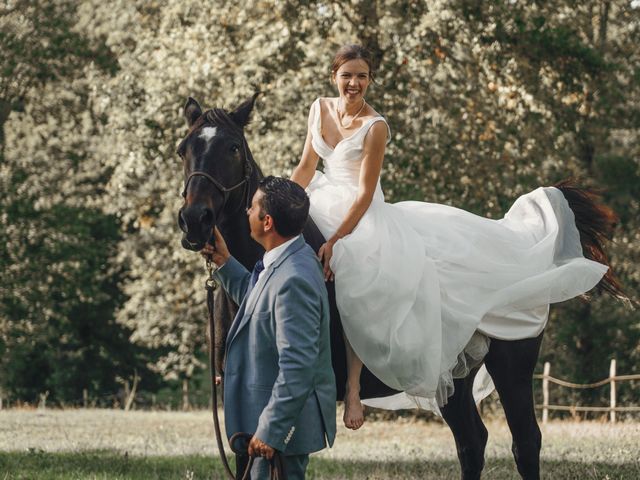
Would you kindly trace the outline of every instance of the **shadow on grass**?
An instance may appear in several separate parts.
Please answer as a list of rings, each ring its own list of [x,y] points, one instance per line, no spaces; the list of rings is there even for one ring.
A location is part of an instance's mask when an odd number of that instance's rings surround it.
[[[175,478],[192,479],[211,478],[215,472],[221,479],[223,473],[222,464],[216,459],[200,456],[150,457],[132,457],[117,451],[97,451],[53,453],[39,451],[21,452],[0,452],[0,480],[29,479],[66,480],[75,479],[171,479]]]
[[[97,480],[198,479],[225,479],[221,462],[217,457],[191,456],[159,457],[131,457],[112,451],[94,451],[74,453],[50,453],[39,451],[26,452],[0,452],[0,480],[35,479],[60,480],[93,479]],[[445,460],[433,461],[424,460],[406,461],[352,461],[311,457],[307,479],[366,479],[370,480],[405,479],[460,479],[458,462]],[[542,463],[542,477],[552,479],[640,479],[639,462],[618,464],[554,461],[547,461]],[[512,458],[487,459],[483,478],[493,480],[518,478]]]
[[[460,468],[457,461],[447,460],[430,461],[426,460],[404,461],[336,461],[325,459],[315,459],[311,459],[308,478],[327,479],[386,480],[391,479],[431,479],[460,480]],[[613,479],[634,480],[640,479],[640,462],[615,464],[589,462],[543,461],[541,467],[541,478],[546,479],[615,480]],[[488,480],[511,480],[519,478],[513,458],[487,458],[482,478]]]

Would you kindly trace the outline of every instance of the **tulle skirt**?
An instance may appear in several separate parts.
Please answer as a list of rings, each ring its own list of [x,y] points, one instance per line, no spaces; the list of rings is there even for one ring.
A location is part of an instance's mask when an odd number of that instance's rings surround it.
[[[421,202],[386,203],[378,186],[374,200],[354,230],[335,244],[331,264],[335,277],[337,302],[345,333],[355,352],[371,372],[390,387],[405,392],[398,396],[364,402],[382,408],[408,408],[417,406],[437,410],[453,392],[453,379],[463,377],[480,362],[488,350],[490,338],[519,339],[537,336],[545,328],[550,303],[566,300],[591,290],[607,271],[607,266],[584,259],[573,214],[560,190],[552,187],[540,188],[518,198],[502,220],[487,219],[450,206]],[[310,215],[326,238],[334,234],[356,197],[357,191],[352,186],[337,184],[318,172],[307,189],[311,202]],[[488,379],[483,380],[486,394]]]

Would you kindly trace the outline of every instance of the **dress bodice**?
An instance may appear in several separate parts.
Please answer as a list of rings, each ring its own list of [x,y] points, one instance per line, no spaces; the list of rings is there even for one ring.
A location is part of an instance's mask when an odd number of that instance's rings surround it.
[[[324,175],[333,183],[347,185],[357,189],[363,156],[364,139],[371,126],[378,121],[384,122],[389,130],[387,122],[382,116],[367,119],[355,133],[341,140],[333,148],[323,139],[322,130],[320,104],[319,97],[313,104],[312,123],[311,127],[312,137],[312,145],[316,153],[323,159],[324,167]],[[378,182],[376,197],[382,193]]]

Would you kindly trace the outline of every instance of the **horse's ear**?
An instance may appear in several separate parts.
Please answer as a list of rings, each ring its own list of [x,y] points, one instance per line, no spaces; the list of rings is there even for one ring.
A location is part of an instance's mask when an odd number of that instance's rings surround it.
[[[189,97],[184,107],[184,115],[187,121],[189,127],[191,127],[194,123],[202,114],[202,110],[200,106],[196,100],[191,97]]]
[[[230,116],[234,122],[240,127],[243,128],[249,123],[250,115],[255,103],[256,98],[260,95],[260,92],[256,92],[254,95],[237,107],[234,111],[230,113]]]

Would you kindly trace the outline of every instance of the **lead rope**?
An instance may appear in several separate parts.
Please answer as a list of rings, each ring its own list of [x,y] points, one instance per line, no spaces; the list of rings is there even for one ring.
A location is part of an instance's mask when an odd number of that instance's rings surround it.
[[[214,293],[218,286],[218,283],[214,277],[215,269],[210,257],[206,257],[206,268],[208,272],[208,277],[205,283],[205,287],[207,294],[208,320],[210,333],[209,352],[209,362],[211,382],[212,409],[215,434],[219,452],[225,471],[231,480],[238,480],[230,466],[224,448],[220,426],[218,411],[217,389],[215,382],[215,340],[214,317]],[[286,480],[286,475],[283,458],[280,452],[276,451],[273,457],[270,461],[270,476],[271,480]],[[246,455],[246,447],[242,450],[236,448],[235,444],[237,440],[242,439],[247,447],[252,437],[251,433],[237,432],[231,437],[229,441],[232,451],[238,455]],[[250,472],[255,458],[250,456],[246,467],[242,475],[241,480],[250,480]]]

